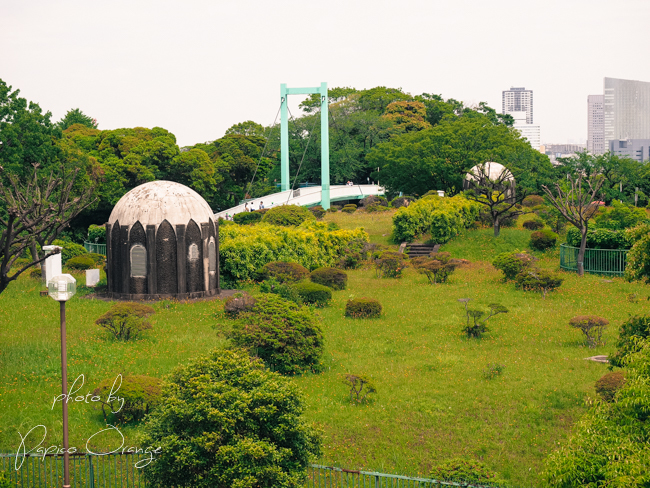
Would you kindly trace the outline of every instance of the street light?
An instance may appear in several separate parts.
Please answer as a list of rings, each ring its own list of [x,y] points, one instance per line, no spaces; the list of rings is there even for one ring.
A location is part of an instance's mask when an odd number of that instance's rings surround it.
[[[64,459],[64,488],[70,488],[69,478],[68,425],[67,396],[67,364],[66,341],[66,326],[65,303],[76,293],[76,281],[70,274],[62,274],[53,277],[48,283],[48,292],[49,296],[60,303],[61,354],[62,384],[62,389],[63,399],[62,403],[63,417],[63,437]]]

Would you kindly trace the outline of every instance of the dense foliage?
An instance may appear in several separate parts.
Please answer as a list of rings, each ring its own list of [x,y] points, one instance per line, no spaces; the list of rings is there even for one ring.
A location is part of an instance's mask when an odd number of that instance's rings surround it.
[[[106,421],[111,414],[119,422],[127,422],[141,420],[161,402],[161,379],[142,375],[124,376],[119,375],[115,377],[104,380],[92,393],[100,397],[102,412]],[[119,391],[119,395],[115,395],[115,391]],[[113,394],[109,395],[112,390]]]
[[[636,280],[643,280],[647,283],[650,283],[650,224],[643,224],[625,232],[625,237],[632,245],[630,250],[627,255],[625,274],[626,279],[631,281]]]
[[[327,286],[310,282],[302,282],[292,286],[293,287],[304,303],[314,305],[318,307],[323,307],[328,305],[332,298],[332,289]]]
[[[413,258],[410,262],[411,266],[419,273],[423,274],[427,277],[430,284],[443,283],[447,282],[449,277],[460,264],[460,260],[452,259],[450,253],[446,252],[439,252],[428,256],[424,256]]]
[[[302,280],[309,276],[309,270],[297,263],[293,262],[274,261],[264,265],[258,274],[262,280],[272,279],[276,280],[280,283],[288,283],[297,282]]]
[[[536,258],[530,254],[525,252],[521,253],[514,251],[499,254],[492,263],[495,268],[502,271],[504,274],[504,281],[515,279],[517,275],[525,269],[533,265],[536,260]]]
[[[113,304],[107,312],[97,319],[95,323],[101,327],[107,330],[113,335],[115,339],[126,341],[136,338],[145,330],[151,329],[151,325],[146,319],[156,311],[151,307],[140,303],[130,302],[119,302]]]
[[[557,240],[559,236],[555,233],[547,229],[536,231],[531,234],[530,242],[529,244],[531,248],[536,250],[543,251],[555,247]]]
[[[315,216],[307,208],[294,205],[283,205],[274,207],[265,212],[262,221],[269,224],[284,226],[297,226],[308,220],[314,220]]]
[[[348,277],[347,273],[337,268],[323,267],[324,268],[319,268],[311,272],[310,278],[312,282],[320,284],[331,288],[334,290],[344,290],[347,285]]]
[[[170,486],[204,488],[258,487],[263,488],[297,488],[302,486],[305,470],[312,457],[320,453],[320,440],[314,429],[306,424],[303,418],[304,408],[303,394],[294,383],[264,368],[263,363],[241,352],[216,350],[174,370],[163,385],[163,402],[147,419],[141,445],[160,446],[160,456],[142,472],[153,488]]]
[[[238,226],[234,225],[224,226],[221,230],[220,254],[223,274],[228,278],[236,280],[252,279],[257,271],[267,263],[274,261],[296,262],[309,269],[333,265],[341,258],[345,251],[360,251],[368,240],[368,235],[362,230],[341,230],[329,231],[326,223],[307,222],[296,228],[283,228],[262,223],[255,226]]]
[[[631,245],[630,240],[625,231],[602,228],[595,228],[587,230],[587,248],[600,249],[629,249]],[[574,247],[579,247],[581,239],[580,231],[573,226],[567,231],[566,240],[567,244]]]
[[[630,317],[622,323],[619,329],[619,337],[616,344],[617,350],[609,356],[610,367],[624,367],[627,359],[630,355],[639,351],[646,340],[650,338],[650,315],[635,315]]]
[[[531,267],[526,267],[515,278],[516,286],[526,291],[539,291],[544,299],[549,291],[553,291],[559,287],[564,280],[548,270]]]
[[[378,300],[371,298],[361,297],[363,298],[355,298],[347,301],[345,309],[345,316],[353,318],[380,318],[382,311],[382,306]]]
[[[319,372],[322,368],[321,358],[324,345],[323,334],[315,316],[307,307],[301,307],[274,294],[262,294],[256,298],[255,304],[249,312],[240,313],[230,335],[230,339],[235,346],[246,348],[252,354],[262,359],[269,368],[282,374],[299,374],[310,371]]]

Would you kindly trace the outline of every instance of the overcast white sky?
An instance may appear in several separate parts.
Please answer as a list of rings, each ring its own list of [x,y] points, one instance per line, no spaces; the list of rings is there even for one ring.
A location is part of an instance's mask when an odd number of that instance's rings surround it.
[[[279,106],[280,82],[292,87],[316,86],[325,80],[330,87],[347,86],[363,89],[381,85],[403,89],[412,94],[428,92],[473,103],[485,101],[500,112],[502,90],[521,85],[534,91],[534,121],[541,126],[543,143],[585,142],[587,134],[587,95],[602,93],[603,76],[650,81],[650,0],[357,0],[318,2],[307,0],[193,0],[175,1],[115,0],[100,2],[72,0],[0,0],[0,78],[59,119],[75,107],[97,119],[100,129],[161,126],[176,134],[180,146],[217,139],[233,124],[250,119],[268,126],[273,120]],[[291,101],[295,108],[300,100],[295,95]]]

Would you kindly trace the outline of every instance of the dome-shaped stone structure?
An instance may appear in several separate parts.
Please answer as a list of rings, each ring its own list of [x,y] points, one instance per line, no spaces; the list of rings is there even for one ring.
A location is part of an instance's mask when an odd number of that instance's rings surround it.
[[[154,181],[136,187],[121,198],[114,208],[106,225],[107,247],[107,268],[108,292],[113,298],[132,299],[175,297],[180,298],[194,298],[218,294],[218,230],[213,218],[214,214],[207,202],[195,191],[178,183],[167,181]]]
[[[506,197],[514,196],[515,190],[515,179],[511,172],[500,163],[488,161],[484,163],[476,165],[467,173],[463,181],[463,190],[471,189],[473,184],[479,183],[481,185],[485,185],[488,179],[492,182],[497,182],[496,186],[506,189]]]

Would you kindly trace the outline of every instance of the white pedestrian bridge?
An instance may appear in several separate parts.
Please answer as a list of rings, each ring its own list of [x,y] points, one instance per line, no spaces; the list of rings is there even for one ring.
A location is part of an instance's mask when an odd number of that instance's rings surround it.
[[[313,186],[293,190],[289,190],[264,196],[259,198],[247,200],[246,202],[234,207],[215,213],[215,219],[227,217],[226,215],[232,216],[245,210],[247,202],[249,207],[255,210],[259,209],[260,202],[263,202],[264,208],[270,208],[282,205],[314,206],[321,203],[321,186]],[[334,203],[338,201],[359,200],[370,195],[384,195],[384,188],[378,185],[336,185],[330,187],[330,202]]]

